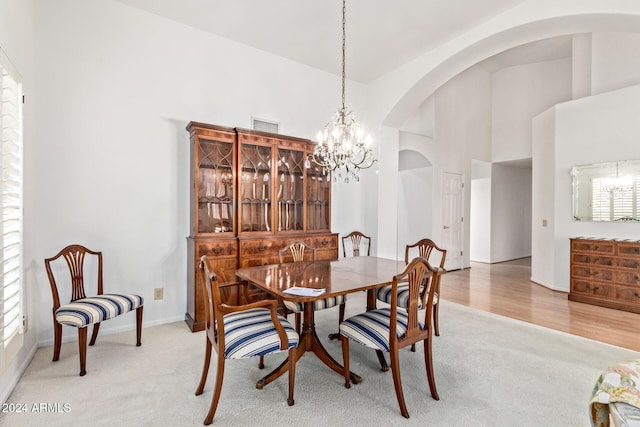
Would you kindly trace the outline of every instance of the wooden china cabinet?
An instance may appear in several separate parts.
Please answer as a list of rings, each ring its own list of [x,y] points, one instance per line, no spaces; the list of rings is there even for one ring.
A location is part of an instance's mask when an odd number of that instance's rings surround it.
[[[192,331],[204,330],[204,305],[198,261],[204,254],[213,259],[213,267],[222,281],[233,281],[237,268],[278,263],[278,250],[293,240],[301,240],[317,249],[316,256],[318,260],[338,258],[338,235],[330,232],[331,214],[331,181],[318,167],[305,168],[305,159],[315,146],[310,140],[270,133],[191,122],[187,127],[191,143],[191,234],[188,238],[188,288],[186,321]],[[229,293],[224,296],[227,300],[235,300],[235,295]]]

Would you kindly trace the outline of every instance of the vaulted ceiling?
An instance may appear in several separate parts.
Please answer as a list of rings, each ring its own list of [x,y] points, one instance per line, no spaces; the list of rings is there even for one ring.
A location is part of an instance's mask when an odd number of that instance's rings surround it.
[[[338,0],[234,0],[230,1],[212,0],[116,0],[122,3],[202,30],[229,39],[335,74],[340,74],[342,1]],[[347,78],[366,83],[375,79],[519,4],[524,0],[347,0]],[[570,40],[565,37],[532,44],[505,52],[485,64],[495,69],[502,67],[569,56],[571,52]]]

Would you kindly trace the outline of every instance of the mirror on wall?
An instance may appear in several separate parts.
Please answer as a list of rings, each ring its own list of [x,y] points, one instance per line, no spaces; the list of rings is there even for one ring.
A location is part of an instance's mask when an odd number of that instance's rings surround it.
[[[571,169],[572,180],[573,218],[576,221],[640,222],[640,160],[625,160],[622,161],[575,166]]]

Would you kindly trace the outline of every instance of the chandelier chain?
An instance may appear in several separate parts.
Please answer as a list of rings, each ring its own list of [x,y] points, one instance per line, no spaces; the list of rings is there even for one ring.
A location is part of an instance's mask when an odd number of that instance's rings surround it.
[[[359,170],[367,169],[378,163],[373,154],[370,144],[370,139],[356,121],[353,113],[346,109],[346,0],[342,0],[342,71],[341,80],[342,88],[341,99],[342,105],[335,113],[332,120],[326,124],[324,131],[319,133],[318,142],[312,153],[309,153],[305,162],[305,168],[313,167],[324,175],[332,174],[335,183],[337,177],[342,177],[342,173],[345,173],[344,181],[347,183],[351,180],[359,182]]]
[[[345,83],[346,77],[346,0],[343,0],[342,17],[342,74],[341,78],[342,88],[342,110],[346,109]]]

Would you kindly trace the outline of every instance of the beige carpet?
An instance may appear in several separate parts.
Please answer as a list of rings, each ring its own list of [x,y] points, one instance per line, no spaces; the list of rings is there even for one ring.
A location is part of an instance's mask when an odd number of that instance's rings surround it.
[[[616,361],[640,357],[638,353],[501,317],[443,301],[441,308],[441,336],[434,339],[435,373],[440,401],[433,400],[429,394],[422,354],[402,350],[401,367],[405,396],[411,418],[407,420],[400,416],[390,373],[381,373],[374,353],[358,345],[352,345],[352,370],[363,376],[364,382],[345,390],[341,377],[328,369],[309,353],[301,359],[296,368],[295,406],[286,405],[286,375],[259,391],[254,383],[284,358],[278,355],[267,358],[267,370],[257,370],[257,360],[227,361],[221,400],[213,423],[220,426],[276,426],[289,424],[297,426],[416,425],[445,426],[589,426],[587,404],[594,383],[602,368]],[[183,322],[143,329],[143,347],[134,347],[134,332],[100,337],[95,347],[88,349],[87,376],[78,377],[77,343],[64,344],[60,361],[52,363],[52,347],[40,348],[7,403],[25,405],[27,413],[0,413],[0,426],[200,426],[210,404],[216,364],[211,368],[205,393],[197,398],[194,394],[201,371],[205,339],[203,333],[192,334]],[[340,344],[326,339],[326,334],[336,329],[337,309],[317,313],[317,324],[327,347],[337,360],[341,360]],[[363,294],[349,298],[347,316],[365,305]]]

